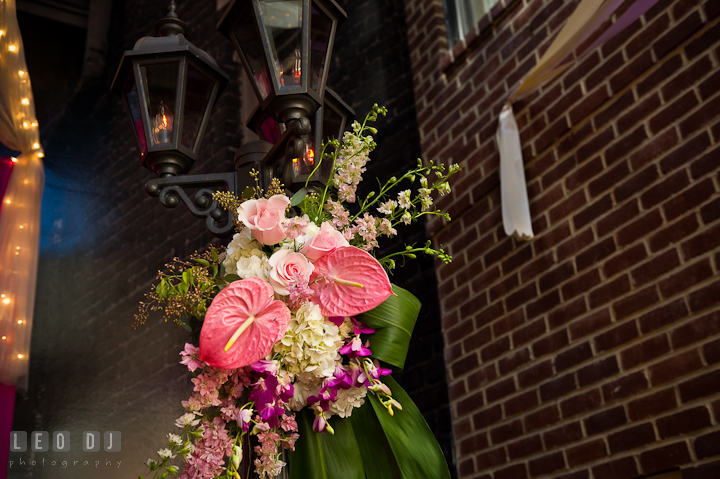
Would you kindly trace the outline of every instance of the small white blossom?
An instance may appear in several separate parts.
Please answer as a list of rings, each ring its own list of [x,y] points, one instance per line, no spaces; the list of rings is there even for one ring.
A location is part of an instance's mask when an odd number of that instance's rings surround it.
[[[381,204],[381,206],[376,210],[382,214],[386,215],[390,215],[394,211],[397,206],[397,201],[393,200],[389,200]]]
[[[200,421],[195,414],[191,413],[186,413],[175,421],[175,425],[180,428],[184,428],[187,426],[194,426],[199,425]]]
[[[163,459],[171,459],[175,457],[172,453],[169,448],[165,448],[158,451],[158,453],[159,457]]]
[[[412,217],[409,212],[406,212],[402,215],[401,220],[404,224],[410,224],[412,220]]]
[[[405,209],[409,209],[411,207],[410,190],[405,190],[398,193],[398,202],[401,208]]]
[[[174,446],[180,446],[182,443],[182,438],[178,435],[170,433],[167,435],[168,439],[168,443],[171,447]]]

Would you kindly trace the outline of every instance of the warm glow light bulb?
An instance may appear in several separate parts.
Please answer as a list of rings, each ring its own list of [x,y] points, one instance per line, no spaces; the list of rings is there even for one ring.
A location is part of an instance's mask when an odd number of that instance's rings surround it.
[[[22,70],[19,70],[18,73],[21,77],[22,76],[26,73]]]
[[[35,127],[37,126],[37,122],[32,122],[31,126]]]
[[[6,199],[5,202],[6,204],[10,204],[13,202],[9,199]]]
[[[2,340],[6,340],[7,337],[6,336],[2,336],[1,340],[2,338]]]
[[[9,51],[14,52],[18,49],[17,48],[15,45],[11,45],[8,47]]]
[[[21,101],[22,104],[27,106],[27,105],[31,104],[30,103],[28,98],[23,98]]]
[[[33,142],[33,149],[38,149],[39,147],[39,143],[35,142],[34,144]]]
[[[16,157],[11,157],[11,161],[14,163],[16,163],[18,161]]]
[[[44,156],[45,156],[43,152],[39,152],[38,155],[39,158],[44,158]]]
[[[18,359],[23,359],[24,356],[21,354],[19,354],[17,355]]]
[[[18,324],[22,324],[24,322],[22,320],[18,320],[17,322]]]
[[[5,304],[9,304],[10,302],[10,298],[7,298],[7,297],[3,299],[3,303]]]
[[[24,225],[20,225],[20,227],[19,225],[20,229],[24,229]]]
[[[29,123],[27,122],[23,122],[22,126],[25,128],[28,128],[29,127]]]
[[[163,143],[168,143],[172,141],[173,121],[173,115],[169,108],[166,108],[162,100],[154,121],[153,138],[156,144]]]

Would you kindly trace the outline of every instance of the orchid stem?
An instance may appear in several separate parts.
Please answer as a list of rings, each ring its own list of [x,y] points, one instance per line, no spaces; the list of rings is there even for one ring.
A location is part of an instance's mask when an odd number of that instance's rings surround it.
[[[251,315],[246,321],[241,324],[232,336],[224,348],[224,351],[227,352],[233,345],[243,332],[254,322],[256,318]]]

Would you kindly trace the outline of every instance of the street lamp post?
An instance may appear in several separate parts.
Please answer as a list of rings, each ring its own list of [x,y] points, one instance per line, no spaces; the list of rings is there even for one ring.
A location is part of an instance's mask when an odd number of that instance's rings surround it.
[[[206,219],[206,227],[215,237],[228,237],[233,234],[234,224],[229,216],[211,196],[218,190],[228,190],[239,196],[255,180],[248,174],[253,168],[261,173],[260,178],[266,188],[272,175],[287,181],[292,190],[297,191],[310,172],[292,167],[300,162],[309,167],[315,159],[307,154],[321,143],[325,116],[334,113],[342,118],[332,126],[332,133],[339,136],[352,112],[334,93],[325,96],[325,87],[336,29],[347,14],[332,0],[235,0],[229,4],[217,28],[229,37],[239,53],[258,99],[261,115],[277,126],[278,136],[241,145],[235,156],[235,172],[187,176],[197,158],[201,141],[212,109],[229,79],[210,55],[195,46],[186,39],[187,25],[177,17],[175,4],[172,0],[166,17],[156,23],[157,37],[142,37],[132,50],[125,52],[111,88],[122,97],[134,132],[139,155],[145,167],[155,172],[160,177],[148,181],[144,187],[148,195],[159,198],[164,207],[174,208],[183,202],[195,217]],[[317,171],[308,183],[317,186],[326,184],[329,171]],[[185,189],[197,189],[192,199]]]

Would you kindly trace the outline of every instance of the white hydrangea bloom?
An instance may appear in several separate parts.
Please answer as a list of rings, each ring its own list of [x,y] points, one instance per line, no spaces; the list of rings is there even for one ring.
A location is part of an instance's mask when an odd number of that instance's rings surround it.
[[[291,318],[285,335],[274,347],[274,352],[283,355],[282,362],[289,375],[297,381],[309,384],[319,379],[331,377],[334,373],[336,364],[341,358],[338,350],[343,344],[343,338],[340,333],[340,329],[321,314],[319,305],[307,302],[303,304]]]
[[[367,388],[363,386],[358,388],[354,387],[346,390],[342,389],[338,390],[337,398],[336,402],[330,402],[329,412],[336,414],[342,418],[350,417],[353,409],[361,406],[365,403],[364,399],[367,393]]]
[[[293,396],[287,404],[290,409],[294,411],[299,411],[307,405],[307,398],[312,395],[316,395],[319,393],[321,386],[321,381],[317,380],[315,382],[307,383],[298,381],[294,383]]]
[[[271,268],[266,255],[261,249],[260,245],[252,236],[251,232],[248,228],[244,228],[241,232],[234,235],[231,243],[227,246],[226,253],[223,263],[226,273],[231,274],[236,274],[243,279],[251,277],[258,277],[267,281],[267,275]]]

